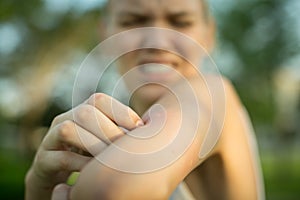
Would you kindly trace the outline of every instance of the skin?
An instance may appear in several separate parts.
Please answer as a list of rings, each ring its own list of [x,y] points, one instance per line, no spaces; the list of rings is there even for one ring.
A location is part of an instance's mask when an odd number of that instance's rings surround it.
[[[115,123],[129,130],[137,127],[140,123],[140,117],[132,110],[108,96],[104,94],[94,94],[85,102],[71,110],[58,116],[54,119],[48,132],[38,150],[32,165],[27,173],[25,182],[26,184],[26,190],[25,199],[50,199],[53,189],[57,184],[65,182],[69,176],[73,171],[81,171],[84,166],[93,158],[85,152],[92,149],[95,153],[99,153],[106,148],[108,143],[107,138],[112,141],[124,135],[124,131],[119,128]],[[113,115],[110,109],[107,109],[112,101],[113,101],[120,112],[118,115]],[[98,126],[101,121],[101,128]]]
[[[192,126],[197,121],[201,122],[196,132],[195,137],[191,144],[181,157],[171,164],[159,170],[141,174],[127,173],[113,169],[99,162],[97,158],[104,157],[112,161],[116,160],[122,166],[130,165],[143,167],[143,163],[128,161],[128,158],[120,156],[119,152],[111,142],[134,152],[152,152],[168,143],[177,133],[175,129],[179,128],[182,113],[180,105],[193,105],[191,97],[184,98],[189,88],[178,80],[166,79],[175,94],[183,97],[184,101],[179,103],[174,94],[163,87],[156,84],[149,84],[141,87],[134,92],[130,104],[133,110],[104,94],[96,94],[77,107],[55,118],[37,153],[31,168],[26,177],[26,199],[50,199],[54,188],[52,199],[56,200],[65,199],[168,199],[179,183],[185,181],[197,199],[258,199],[260,179],[255,156],[255,145],[250,144],[251,128],[247,122],[247,116],[234,90],[229,81],[223,79],[226,96],[226,113],[224,121],[218,114],[214,117],[216,129],[220,128],[217,124],[223,124],[221,136],[218,142],[208,155],[200,159],[199,152],[204,140],[204,136],[207,131],[212,110],[207,84],[216,90],[216,77],[212,76],[206,78],[206,82],[198,75],[192,65],[184,59],[167,51],[154,49],[146,49],[132,52],[121,57],[118,62],[121,76],[145,60],[150,63],[155,61],[170,66],[185,77],[195,93],[195,97],[199,103],[200,116],[207,117],[192,119],[188,122],[186,127]],[[213,48],[214,40],[214,24],[212,20],[205,17],[201,1],[197,0],[166,0],[162,1],[132,0],[113,0],[109,3],[108,16],[102,25],[103,30],[102,34],[106,37],[132,28],[147,27],[167,28],[181,32],[192,38],[209,51]],[[151,37],[144,35],[140,41],[154,43],[165,48],[171,45],[171,41],[160,35],[155,35]],[[160,121],[165,121],[164,126],[155,137],[142,140],[134,139],[128,134],[141,135],[156,132]],[[65,182],[72,171],[80,171],[81,174],[73,188],[61,183]],[[164,107],[164,114],[159,110],[150,110],[155,102]],[[186,53],[195,63],[197,59],[195,52],[187,51]],[[129,79],[125,81],[130,91],[134,85]],[[138,73],[136,79],[143,79],[145,76]],[[119,126],[126,128],[129,132],[125,133]],[[109,106],[113,100],[114,110]],[[92,157],[85,152],[89,152],[96,156]],[[177,47],[185,44],[178,42]],[[191,131],[187,127],[183,132]],[[170,152],[177,150],[175,146]],[[79,138],[84,138],[84,143]],[[113,115],[113,111],[119,113]],[[183,112],[193,112],[188,110]]]
[[[180,32],[193,39],[205,49],[209,51],[213,48],[214,40],[214,24],[213,20],[208,21],[205,16],[205,12],[199,12],[199,8],[203,8],[199,0],[188,1],[186,4],[180,0],[164,1],[150,1],[133,0],[129,1],[110,1],[108,10],[110,14],[106,19],[104,31],[105,38],[106,37],[134,28],[147,27],[153,27],[171,29]],[[123,56],[119,60],[119,71],[121,75],[124,74],[134,67],[139,65],[145,61],[151,60],[156,63],[160,63],[170,65],[171,60],[175,70],[186,77],[192,77],[197,73],[194,68],[185,60],[169,52],[150,49],[142,49],[144,50],[135,51]],[[141,116],[165,91],[161,86],[150,84],[137,90],[134,95],[132,105]],[[166,36],[152,34],[149,36],[144,36],[141,40],[140,44],[136,44],[137,47],[147,44],[155,44],[162,48],[171,48],[171,39]],[[194,52],[186,50],[188,52],[180,52],[190,59],[194,63],[198,63],[197,59],[199,52]],[[133,88],[136,85],[129,80],[125,80],[129,89]],[[177,42],[176,44],[182,48],[186,44]],[[140,101],[147,102],[141,105]],[[135,76],[135,79],[143,78]],[[136,41],[135,37],[132,41]]]

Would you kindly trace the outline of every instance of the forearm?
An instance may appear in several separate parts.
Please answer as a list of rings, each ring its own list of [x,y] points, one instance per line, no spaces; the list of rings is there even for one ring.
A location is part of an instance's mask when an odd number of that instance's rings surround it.
[[[146,122],[146,126],[137,128],[120,138],[98,155],[83,171],[71,193],[71,198],[78,199],[82,198],[89,199],[134,199],[132,198],[145,199],[150,198],[165,199],[169,197],[179,183],[196,167],[204,160],[207,156],[201,160],[199,158],[199,152],[207,132],[209,125],[215,125],[209,123],[211,114],[209,108],[205,109],[200,106],[204,97],[204,92],[200,93],[203,90],[197,90],[192,98],[185,87],[181,85],[173,90],[177,91],[176,96],[172,94],[166,95],[156,103],[161,105],[163,109],[150,109],[148,115],[150,119],[144,118]],[[213,152],[217,149],[215,145],[211,152]]]
[[[81,174],[77,182],[73,188],[70,194],[70,199],[74,200],[81,199],[85,199],[89,200],[96,199],[121,199],[164,199],[167,194],[168,189],[164,181],[164,176],[159,176],[159,173],[136,174],[130,174],[114,170],[114,169],[107,167],[96,160],[93,160]]]
[[[152,169],[148,167],[155,162],[160,163],[165,162],[166,157],[162,156],[155,159],[150,159],[140,157],[127,157],[117,148],[123,148],[129,150],[129,152],[152,152],[153,148],[156,149],[158,144],[162,144],[169,141],[172,134],[163,131],[161,134],[154,138],[147,140],[134,140],[129,136],[125,136],[121,138],[113,145],[111,145],[102,153],[84,168],[76,184],[71,193],[71,199],[95,199],[99,198],[104,199],[165,199],[169,197],[176,187],[196,166],[200,164],[198,157],[202,136],[198,134],[191,144],[184,153],[167,165],[162,166],[147,173],[142,173],[143,168],[146,172]],[[113,167],[120,166],[120,171],[113,169],[102,164],[104,161]],[[174,152],[176,152],[176,148],[169,148],[166,153],[170,155]],[[135,168],[140,173],[134,173]],[[123,171],[131,171],[132,173],[121,172]]]

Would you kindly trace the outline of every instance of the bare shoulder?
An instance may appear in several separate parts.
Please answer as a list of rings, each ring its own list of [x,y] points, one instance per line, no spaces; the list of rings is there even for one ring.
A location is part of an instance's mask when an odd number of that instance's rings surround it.
[[[188,183],[193,193],[198,197],[208,197],[211,199],[220,199],[219,197],[213,198],[213,193],[206,191],[215,191],[223,187],[222,198],[225,199],[249,199],[264,199],[264,191],[262,178],[255,135],[248,114],[239,97],[231,81],[224,77],[211,75],[204,78],[206,86],[211,89],[209,98],[211,98],[211,92],[215,92],[225,96],[223,100],[221,95],[217,100],[221,104],[225,104],[225,110],[220,137],[214,151],[210,153],[205,161],[190,174],[187,178]],[[202,84],[200,80],[195,79],[190,82],[198,87]],[[198,90],[199,94],[203,91]],[[218,177],[214,176],[218,173]]]
[[[229,80],[223,77],[224,86],[226,97],[226,111],[221,140],[221,147],[220,154],[224,164],[224,169],[227,179],[228,196],[232,199],[240,199],[246,197],[250,199],[264,199],[263,184],[256,139],[252,124],[247,112],[244,106],[241,102],[235,89]],[[238,191],[236,188],[237,184],[239,187]]]

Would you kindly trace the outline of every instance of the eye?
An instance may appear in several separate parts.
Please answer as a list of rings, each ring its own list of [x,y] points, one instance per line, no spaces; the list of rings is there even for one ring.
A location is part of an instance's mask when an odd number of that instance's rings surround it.
[[[171,24],[174,26],[178,28],[185,28],[189,27],[193,25],[193,21],[192,20],[184,19],[173,19],[172,21],[171,19]]]
[[[147,23],[147,18],[141,17],[134,17],[136,18],[120,19],[119,24],[122,27],[131,27],[145,25],[143,24]]]

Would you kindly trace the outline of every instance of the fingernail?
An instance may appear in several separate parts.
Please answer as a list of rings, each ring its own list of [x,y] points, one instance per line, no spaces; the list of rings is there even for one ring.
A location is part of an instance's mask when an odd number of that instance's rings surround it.
[[[138,120],[136,123],[136,127],[139,127],[144,125],[144,122],[142,120]]]

